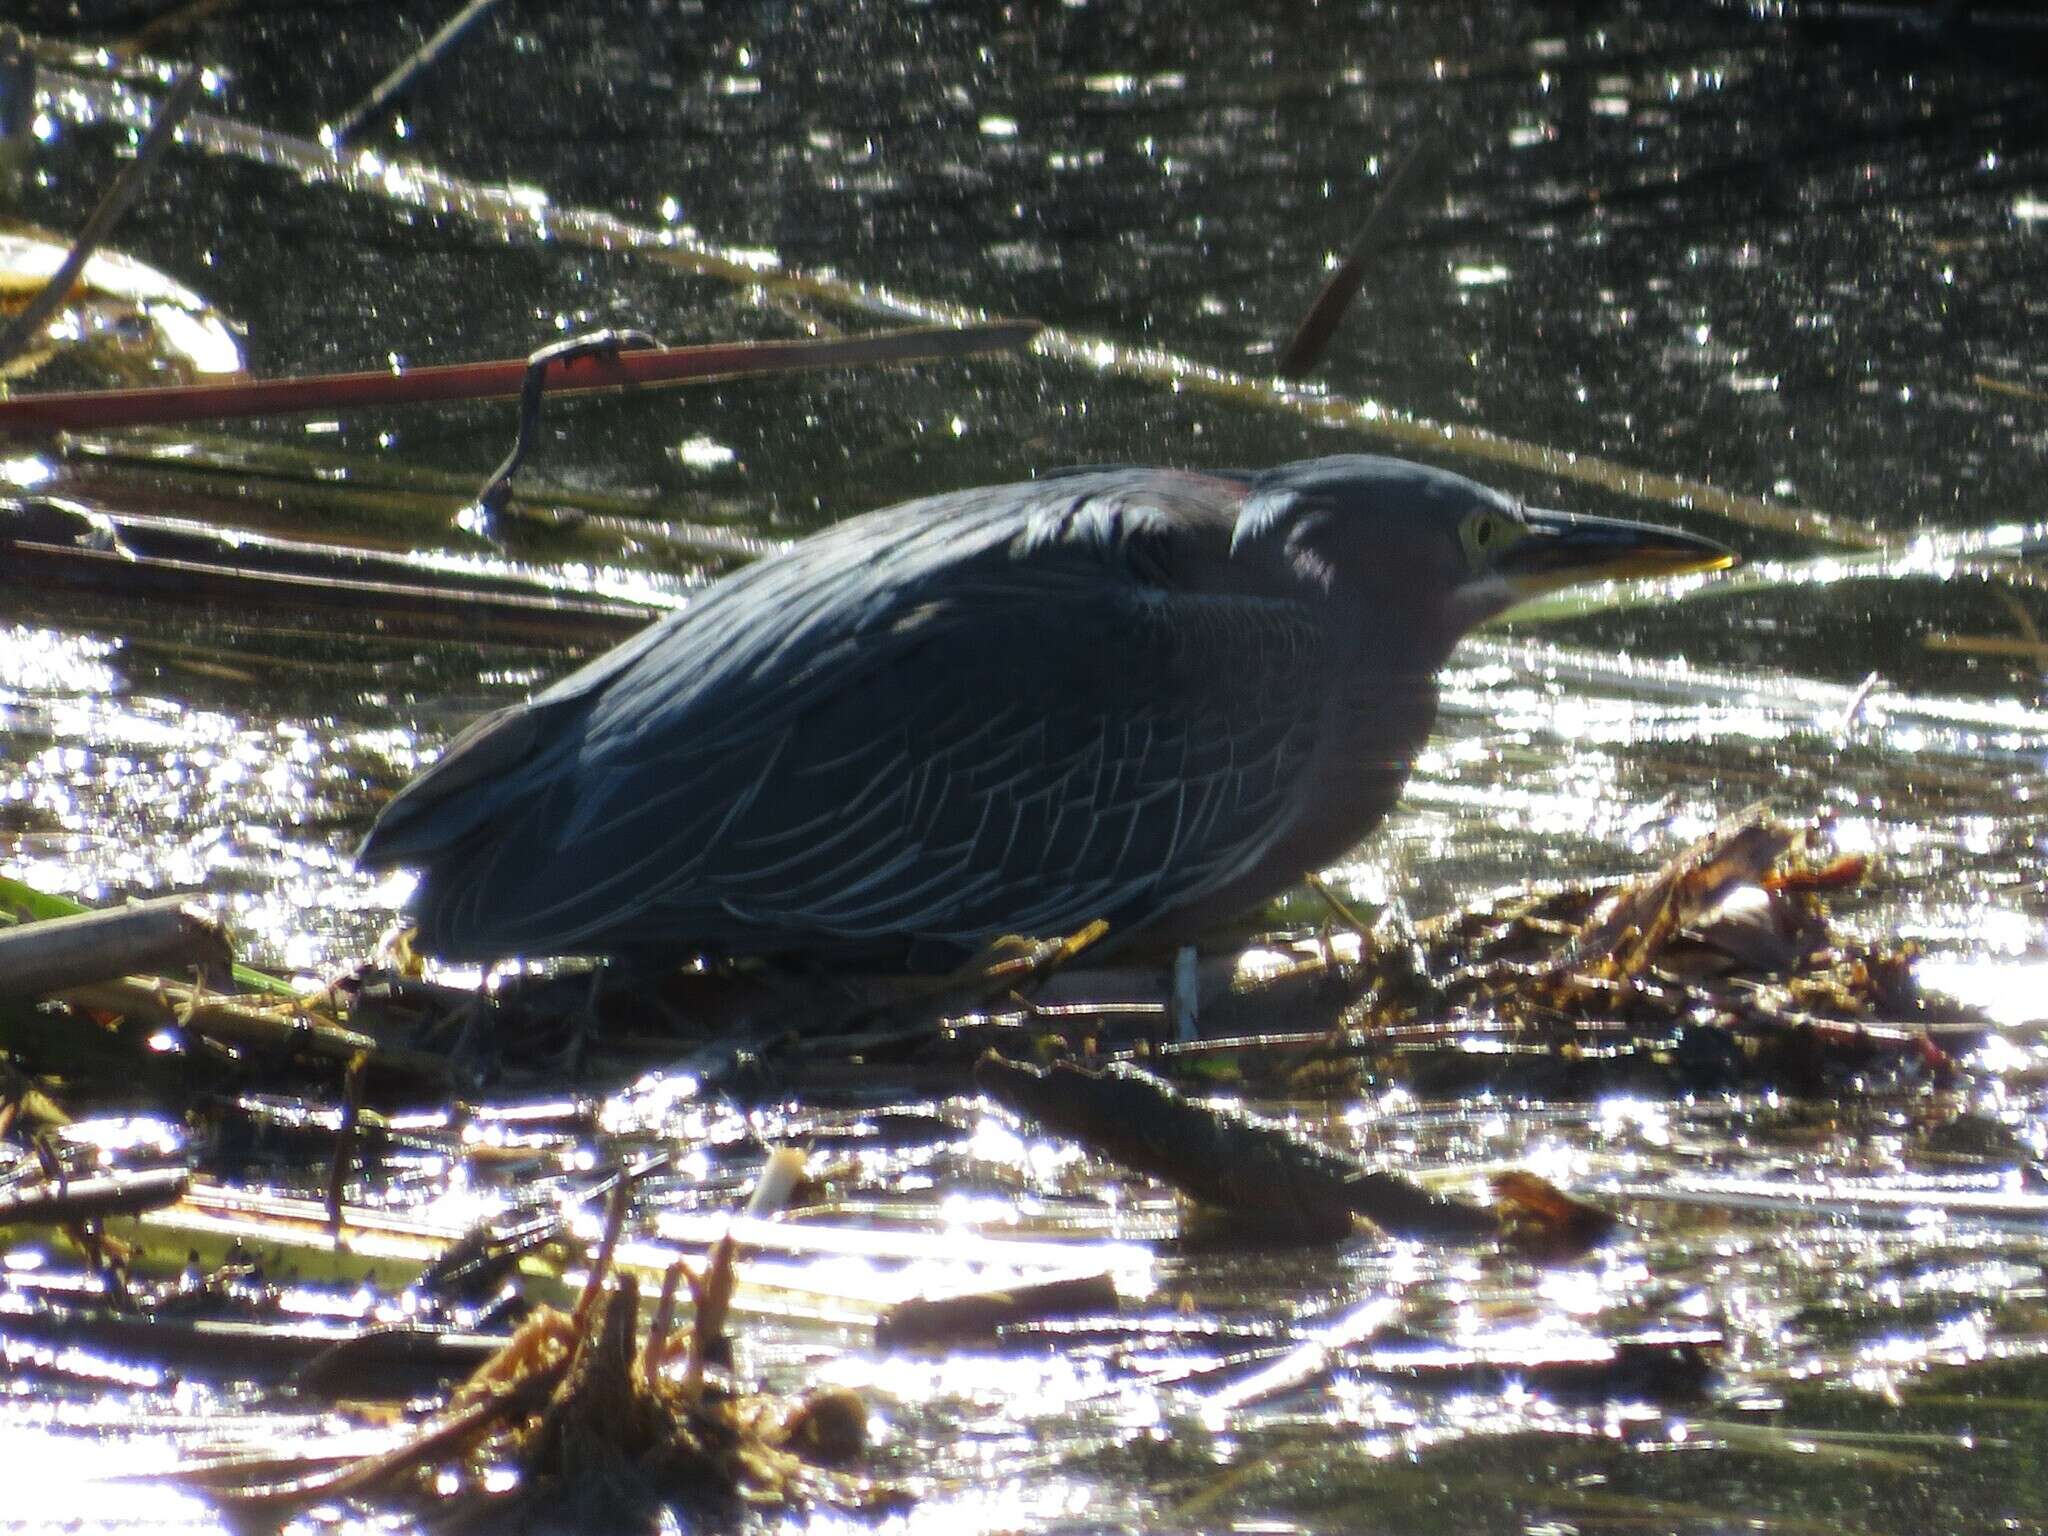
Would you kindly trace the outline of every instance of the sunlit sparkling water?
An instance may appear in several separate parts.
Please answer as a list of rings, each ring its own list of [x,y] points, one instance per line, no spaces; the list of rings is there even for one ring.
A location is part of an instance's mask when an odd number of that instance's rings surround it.
[[[216,1511],[201,1497],[169,1487],[149,1474],[169,1469],[180,1459],[177,1447],[154,1434],[133,1435],[126,1406],[115,1402],[101,1417],[61,1413],[0,1418],[0,1465],[15,1469],[7,1513],[0,1520],[10,1530],[26,1532],[137,1533],[215,1533],[225,1529]]]
[[[0,732],[12,769],[0,794],[8,815],[0,834],[0,870],[47,892],[99,906],[126,896],[189,891],[213,900],[255,958],[292,969],[316,970],[363,946],[409,887],[403,877],[355,875],[347,862],[345,837],[330,824],[360,803],[362,758],[390,751],[403,738],[390,731],[348,732],[326,722],[238,717],[132,691],[122,677],[120,646],[43,630],[15,628],[0,651]]]

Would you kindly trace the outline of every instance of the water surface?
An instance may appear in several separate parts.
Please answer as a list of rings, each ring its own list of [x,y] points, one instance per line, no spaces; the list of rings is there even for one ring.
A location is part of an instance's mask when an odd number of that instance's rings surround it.
[[[1841,913],[1850,932],[1915,938],[1941,982],[1992,1007],[2011,1040],[1961,1094],[2041,1151],[2038,1030],[2048,897],[2041,567],[2019,558],[2045,520],[2047,167],[2032,32],[1923,37],[1871,20],[1820,31],[1774,7],[1472,4],[504,7],[384,125],[335,157],[317,134],[440,19],[427,5],[223,12],[161,45],[218,72],[217,90],[117,241],[232,316],[259,375],[505,356],[594,325],[641,326],[670,341],[795,334],[921,316],[1033,314],[1057,329],[1038,355],[882,374],[828,375],[551,405],[537,476],[628,520],[596,540],[512,531],[498,552],[446,521],[507,441],[504,407],[257,423],[122,447],[96,438],[9,447],[6,474],[41,495],[515,565],[563,585],[677,600],[731,562],[712,535],[766,545],[909,495],[1094,461],[1249,465],[1433,440],[1430,456],[1545,504],[1671,519],[1741,547],[1767,575],[1475,637],[1448,670],[1442,726],[1395,820],[1335,873],[1361,898],[1430,913],[1496,888],[1640,868],[1753,801],[1833,821],[1878,875]],[[1158,1292],[1272,1321],[1384,1293],[1440,1334],[1613,1332],[1709,1321],[1731,1340],[1719,1397],[1683,1411],[1586,1409],[1511,1393],[1406,1395],[1361,1372],[1214,1427],[1140,1373],[1071,1353],[1007,1364],[841,1358],[832,1369],[893,1396],[891,1455],[949,1479],[915,1528],[1361,1530],[2043,1529],[2039,1476],[2041,1228],[1943,1213],[1938,1201],[1901,1223],[1722,1206],[1645,1205],[1639,1232],[1586,1271],[1562,1274],[1369,1242],[1284,1262],[1168,1251]],[[317,976],[357,959],[393,919],[404,884],[355,874],[345,855],[383,798],[470,716],[570,667],[576,650],[396,641],[349,622],[179,608],[0,586],[0,869],[85,900],[203,890],[262,962]],[[1329,1130],[1432,1165],[1510,1158],[1630,1199],[1684,1174],[1898,1175],[1923,1101],[1844,1110],[1773,1104],[1422,1107],[1392,1099]],[[55,44],[17,212],[46,228],[78,226],[160,85]],[[1399,161],[1436,132],[1452,168],[1410,211],[1309,390],[1274,388],[1270,361]],[[211,1414],[218,1404],[161,1390],[118,1406],[16,1396],[0,1418],[0,1463],[68,1445],[108,1413]],[[930,1187],[1011,1193],[1035,1183],[967,1142]],[[816,1353],[803,1337],[758,1346],[771,1370]],[[108,1491],[97,1519],[136,1518]]]

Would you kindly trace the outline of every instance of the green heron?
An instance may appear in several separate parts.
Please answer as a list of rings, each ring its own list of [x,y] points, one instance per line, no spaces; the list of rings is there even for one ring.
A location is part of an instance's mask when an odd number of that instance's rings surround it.
[[[855,517],[721,580],[687,606],[530,699],[479,721],[386,806],[356,855],[362,867],[418,866],[414,907],[422,949],[452,958],[561,954],[650,958],[788,953],[920,968],[956,961],[1000,935],[1059,936],[1106,918],[1113,936],[1184,940],[1279,891],[1357,845],[1391,809],[1435,718],[1434,675],[1464,633],[1522,599],[1576,581],[1718,569],[1734,559],[1722,546],[1671,529],[1537,510],[1458,475],[1385,457],[1338,455],[1250,473],[1102,467],[929,498]]]

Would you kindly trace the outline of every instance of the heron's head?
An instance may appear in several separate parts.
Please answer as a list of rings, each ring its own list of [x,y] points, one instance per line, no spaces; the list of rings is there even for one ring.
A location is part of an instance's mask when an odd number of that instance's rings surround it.
[[[1281,559],[1381,636],[1390,628],[1444,655],[1465,632],[1518,604],[1568,585],[1625,578],[1670,576],[1728,567],[1737,557],[1722,545],[1671,528],[1529,508],[1511,497],[1453,473],[1387,457],[1349,454],[1279,466],[1252,481],[1235,529],[1233,552],[1258,550]]]

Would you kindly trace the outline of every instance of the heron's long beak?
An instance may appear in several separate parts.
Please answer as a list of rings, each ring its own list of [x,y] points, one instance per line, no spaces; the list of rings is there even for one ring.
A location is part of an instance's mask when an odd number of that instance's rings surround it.
[[[1520,601],[1569,585],[1626,578],[1667,577],[1723,569],[1737,564],[1737,554],[1719,543],[1678,530],[1633,522],[1528,508],[1525,513],[1528,532],[1501,551],[1494,568]]]

